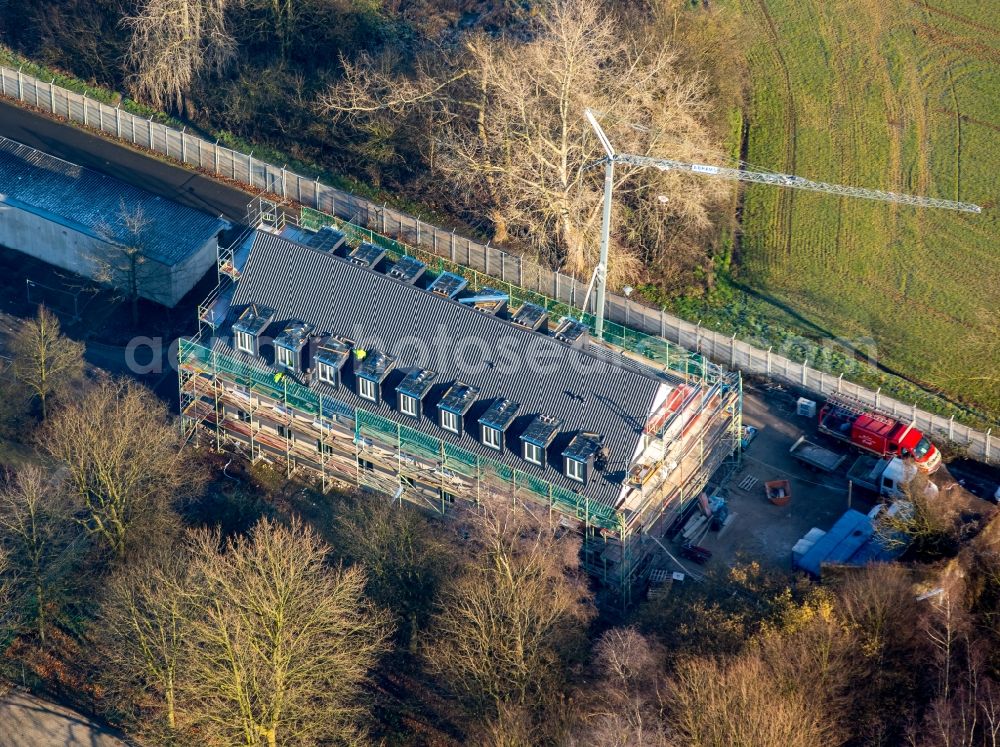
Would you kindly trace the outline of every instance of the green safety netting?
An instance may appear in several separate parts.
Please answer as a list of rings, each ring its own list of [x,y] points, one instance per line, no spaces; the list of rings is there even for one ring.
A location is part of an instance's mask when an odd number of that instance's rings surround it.
[[[479,457],[461,448],[363,410],[355,410],[344,404],[315,392],[289,378],[249,366],[235,358],[211,349],[191,340],[181,339],[179,346],[179,360],[182,365],[196,364],[209,373],[221,372],[271,398],[283,401],[299,411],[326,417],[338,415],[354,419],[357,432],[388,444],[394,443],[401,452],[434,460],[443,459],[447,468],[471,478],[492,479],[513,485],[566,514],[608,529],[617,529],[620,524],[619,518],[613,509],[600,505],[588,506],[583,497],[540,478],[511,468],[496,461]]]
[[[433,460],[440,459],[444,445],[440,440],[428,435],[406,427],[400,427],[399,447],[402,452]]]
[[[181,365],[199,362],[204,368],[223,372],[251,388],[272,398],[286,401],[288,405],[298,410],[318,416],[321,412],[324,417],[339,415],[353,419],[355,414],[352,408],[336,400],[313,391],[287,376],[249,366],[235,358],[208,348],[193,341],[181,339],[179,346],[179,361]]]
[[[462,474],[468,477],[476,477],[478,473],[478,460],[475,455],[451,444],[445,443],[444,448],[446,463],[446,467],[451,470]]]

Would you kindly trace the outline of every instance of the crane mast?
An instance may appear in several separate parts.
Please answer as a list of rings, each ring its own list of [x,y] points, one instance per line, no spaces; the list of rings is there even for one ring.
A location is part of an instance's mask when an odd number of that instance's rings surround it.
[[[914,206],[946,209],[979,214],[982,208],[975,204],[820,182],[793,175],[692,163],[664,158],[617,153],[590,109],[584,112],[607,155],[602,161],[605,166],[605,178],[600,257],[592,282],[597,284],[596,303],[596,337],[602,340],[604,321],[606,285],[610,236],[611,203],[615,165],[619,164],[642,168],[654,168],[661,171],[678,171],[711,178],[717,178],[748,183],[762,184]]]

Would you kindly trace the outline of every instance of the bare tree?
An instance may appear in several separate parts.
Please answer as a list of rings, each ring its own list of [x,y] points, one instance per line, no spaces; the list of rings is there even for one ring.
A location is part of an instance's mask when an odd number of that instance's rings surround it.
[[[762,658],[775,685],[780,692],[795,693],[812,709],[816,709],[817,723],[822,726],[831,742],[839,741],[844,736],[853,693],[852,683],[868,674],[857,652],[857,640],[836,607],[836,599],[824,589],[811,591],[800,603],[790,604],[777,621],[764,627],[755,644],[754,655]]]
[[[141,0],[135,14],[124,19],[123,24],[131,35],[126,61],[132,71],[131,86],[135,95],[154,106],[183,112],[185,97],[195,79],[202,75],[221,72],[235,54],[236,44],[227,27],[226,18],[227,0]]]
[[[142,540],[160,534],[172,519],[171,502],[195,491],[204,477],[195,463],[179,452],[179,433],[168,420],[166,405],[147,389],[134,381],[123,379],[103,379],[78,401],[68,405],[50,419],[40,438],[42,447],[66,468],[68,486],[82,513],[81,523],[114,555],[121,556]]]
[[[82,547],[79,541],[81,532],[69,509],[59,481],[39,466],[32,464],[23,467],[16,475],[8,474],[6,482],[0,489],[0,544],[4,549],[8,564],[18,580],[14,587],[16,594],[26,603],[21,606],[23,623],[34,630],[40,642],[45,643],[47,626],[66,596],[74,563]]]
[[[964,632],[960,637],[961,653],[955,657],[955,680],[947,695],[940,692],[930,703],[924,715],[923,721],[911,736],[910,742],[917,747],[996,747],[1000,742],[1000,685],[989,675],[984,648]]]
[[[82,377],[84,366],[83,357],[84,345],[62,335],[58,318],[43,306],[39,306],[36,316],[24,322],[12,340],[13,364],[13,374],[38,399],[43,419],[47,417],[50,399],[66,391]]]
[[[617,747],[668,746],[670,739],[663,716],[664,710],[665,683],[661,672],[664,659],[660,648],[632,627],[611,629],[600,638],[594,649],[594,666],[597,680],[578,696],[586,705],[587,714],[580,724],[579,733],[574,737],[577,744],[598,744]]]
[[[468,563],[444,592],[431,626],[433,638],[425,653],[428,668],[441,675],[458,694],[491,717],[504,708],[542,709],[562,682],[563,670],[584,639],[586,626],[594,613],[592,599],[578,561],[579,539],[561,531],[557,524],[534,519],[525,510],[512,508],[500,498],[488,497],[479,512],[471,513],[461,531],[471,535]]]
[[[455,558],[453,546],[436,526],[423,514],[406,506],[400,507],[361,495],[338,512],[335,522],[335,548],[338,554],[359,564],[365,569],[368,595],[379,605],[393,610],[402,620],[398,631],[401,641],[408,642],[411,651],[416,651],[419,633],[428,622],[435,598],[446,577],[453,571]]]
[[[178,740],[183,725],[178,703],[179,680],[182,676],[190,622],[197,613],[189,568],[191,553],[186,544],[119,567],[109,582],[102,617],[108,641],[105,650],[110,662],[109,672],[123,702],[134,702],[140,711],[139,719],[143,733],[159,742]]]
[[[955,522],[958,497],[949,489],[942,491],[925,476],[914,471],[914,476],[903,486],[904,500],[896,502],[891,508],[881,512],[875,521],[875,532],[886,547],[899,549],[912,545],[919,551],[937,553],[954,547],[957,537]]]
[[[329,550],[315,532],[295,519],[288,527],[262,519],[247,537],[237,537],[220,545],[219,535],[203,531],[194,536],[194,577],[200,613],[193,619],[188,641],[191,648],[182,688],[187,710],[202,741],[208,744],[303,745],[357,740],[362,709],[358,692],[383,649],[390,630],[385,616],[364,600],[365,576],[361,568],[333,569],[326,563]]]
[[[697,659],[680,662],[672,678],[668,692],[669,718],[676,743],[698,747],[711,747],[737,744],[746,747],[823,747],[837,743],[819,704],[809,702],[804,691],[799,689],[783,690],[763,658],[751,651],[728,661]]]
[[[849,573],[837,589],[837,609],[855,639],[854,656],[860,669],[851,686],[852,704],[850,717],[853,733],[866,736],[871,744],[895,744],[901,742],[906,730],[913,721],[923,685],[923,672],[912,664],[925,659],[923,642],[914,621],[919,619],[923,602],[917,601],[910,569],[897,564],[878,564]]]
[[[452,48],[431,50],[404,76],[371,57],[345,63],[345,78],[319,98],[322,110],[362,123],[386,111],[401,114],[424,112],[419,122],[436,147],[434,167],[448,179],[454,204],[475,214],[487,210],[496,242],[516,238],[574,273],[587,276],[596,263],[601,212],[601,170],[589,168],[604,155],[582,114],[587,106],[602,112],[604,124],[619,150],[638,154],[669,154],[680,159],[703,160],[712,140],[703,122],[708,107],[701,78],[678,74],[673,56],[660,39],[642,38],[644,20],[630,17],[628,22],[605,11],[597,0],[555,0],[544,5],[530,24],[505,37],[470,34]],[[612,283],[634,278],[643,262],[680,265],[704,254],[698,239],[708,224],[709,211],[731,188],[716,180],[693,181],[671,172],[619,169],[616,193]]]
[[[16,624],[16,616],[12,605],[13,597],[13,588],[18,579],[16,572],[12,570],[7,551],[0,546],[0,636],[7,637]]]
[[[308,16],[322,13],[325,8],[325,3],[317,3],[312,0],[242,0],[242,4],[246,6],[252,11],[257,11],[260,18],[260,26],[266,26],[266,30],[270,32],[269,39],[277,38],[281,56],[286,58],[294,40],[294,35],[299,30],[302,14]]]
[[[137,327],[139,320],[139,302],[143,296],[149,297],[166,290],[170,282],[169,268],[148,256],[152,219],[147,216],[141,206],[131,207],[122,202],[116,214],[96,228],[105,239],[107,243],[103,253],[90,258],[95,266],[94,279],[115,289],[129,304],[132,325]]]

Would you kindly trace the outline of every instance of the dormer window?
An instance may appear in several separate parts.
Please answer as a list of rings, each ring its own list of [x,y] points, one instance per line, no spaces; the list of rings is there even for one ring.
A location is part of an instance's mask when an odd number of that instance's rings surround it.
[[[298,321],[287,323],[280,335],[274,340],[275,358],[276,366],[294,373],[303,373],[308,366],[308,346],[313,330],[313,325]]]
[[[538,415],[532,421],[527,428],[521,435],[522,446],[521,454],[525,461],[543,468],[546,466],[546,451],[559,432],[562,426],[562,421],[546,415]]]
[[[328,363],[317,362],[317,376],[320,381],[335,387],[339,385],[339,369]]]
[[[358,395],[362,398],[376,403],[379,401],[378,392],[378,386],[377,382],[364,378],[358,378]]]
[[[440,424],[442,428],[458,435],[461,431],[460,419],[457,414],[443,409],[441,412]]]
[[[358,347],[355,351],[355,372],[357,384],[357,395],[362,398],[378,405],[381,401],[381,385],[395,364],[395,359],[377,351],[369,351]]]
[[[240,351],[255,355],[257,354],[256,337],[249,333],[238,330],[235,331],[236,347]]]
[[[480,440],[486,446],[500,451],[504,449],[505,432],[513,420],[519,405],[510,400],[501,398],[495,401],[479,420],[480,428]]]
[[[562,454],[564,462],[564,473],[569,479],[583,483],[587,482],[596,461],[600,461],[597,457],[602,454],[603,437],[597,433],[581,432],[574,436]],[[599,463],[598,469],[603,469]]]
[[[295,353],[289,349],[281,347],[276,347],[276,360],[279,367],[291,369],[296,369]]]
[[[260,355],[259,337],[272,321],[274,313],[271,309],[254,304],[247,307],[233,325],[234,343],[237,350],[253,355]]]
[[[403,414],[415,418],[420,418],[423,398],[429,390],[436,375],[433,371],[416,368],[409,372],[396,388],[399,411]]]
[[[456,380],[452,385],[438,404],[439,415],[438,422],[441,428],[457,435],[462,435],[464,418],[475,401],[479,392],[478,388]]]
[[[351,346],[353,343],[345,338],[329,338],[318,347],[315,354],[315,376],[318,381],[335,388],[340,386],[342,369],[350,355]]]
[[[567,458],[566,461],[566,476],[574,480],[581,482],[586,482],[586,463]]]
[[[502,450],[503,446],[503,433],[498,429],[483,425],[482,428],[482,443],[491,448],[498,450]]]
[[[404,414],[413,417],[419,417],[420,402],[417,398],[404,394],[399,394],[399,410]]]

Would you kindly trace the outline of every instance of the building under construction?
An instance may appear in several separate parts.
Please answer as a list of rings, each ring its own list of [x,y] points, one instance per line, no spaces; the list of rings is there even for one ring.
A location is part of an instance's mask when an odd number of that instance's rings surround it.
[[[200,334],[180,344],[180,407],[186,436],[208,440],[216,449],[235,448],[252,460],[268,460],[318,482],[324,488],[358,488],[446,513],[452,505],[500,495],[533,511],[545,510],[582,536],[585,569],[628,604],[635,589],[661,561],[665,538],[719,468],[738,457],[742,399],[740,378],[660,340],[636,332],[623,347],[593,340],[590,317],[542,297],[311,211],[301,222],[276,213],[255,215],[255,229],[219,256],[220,284],[199,308]]]

